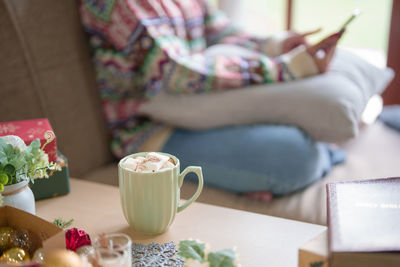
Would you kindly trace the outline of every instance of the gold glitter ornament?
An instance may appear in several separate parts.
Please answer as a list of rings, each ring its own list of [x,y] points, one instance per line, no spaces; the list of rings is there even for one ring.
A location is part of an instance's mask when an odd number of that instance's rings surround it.
[[[82,262],[79,256],[75,253],[64,249],[65,250],[56,250],[51,252],[50,254],[46,255],[44,264],[40,267],[82,267]]]
[[[37,239],[35,235],[31,232],[25,229],[17,229],[15,232],[15,237],[11,238],[12,247],[19,247],[24,249],[27,250],[30,255],[32,255],[38,246],[36,240]]]
[[[15,237],[16,232],[13,228],[9,227],[0,227],[0,253],[3,252],[12,247],[12,240],[16,238]]]
[[[21,263],[25,261],[30,261],[30,257],[28,252],[22,248],[11,248],[4,252],[2,256],[0,257],[0,261],[5,261],[5,262],[10,264],[17,263]]]
[[[44,261],[44,252],[43,248],[41,248],[37,249],[34,253],[32,258],[32,262],[39,263],[43,263]]]

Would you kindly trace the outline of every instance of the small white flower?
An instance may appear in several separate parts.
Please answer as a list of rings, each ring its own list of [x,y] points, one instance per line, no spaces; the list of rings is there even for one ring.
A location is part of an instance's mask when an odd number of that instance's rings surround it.
[[[6,142],[4,143],[11,144],[14,148],[18,148],[19,151],[24,151],[27,147],[25,143],[19,136],[12,135],[8,135],[6,136],[0,137],[1,138]]]
[[[40,161],[45,164],[48,165],[49,161],[48,153],[47,155],[45,152],[41,151],[40,156]]]

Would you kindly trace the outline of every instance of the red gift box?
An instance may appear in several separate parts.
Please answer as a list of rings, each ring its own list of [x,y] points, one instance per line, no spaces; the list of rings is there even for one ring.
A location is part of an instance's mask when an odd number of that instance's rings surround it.
[[[26,120],[7,122],[0,122],[0,136],[11,135],[15,135],[20,137],[28,146],[34,139],[40,139],[41,145],[42,147],[50,137],[55,139],[49,143],[45,146],[44,151],[48,154],[49,158],[49,162],[55,162],[57,159],[57,151],[56,138],[54,134],[53,130],[47,118],[42,118],[40,119]]]

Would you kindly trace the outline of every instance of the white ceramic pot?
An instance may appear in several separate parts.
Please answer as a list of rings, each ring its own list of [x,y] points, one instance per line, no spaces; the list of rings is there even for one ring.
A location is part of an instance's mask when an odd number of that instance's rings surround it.
[[[7,205],[23,210],[32,214],[35,214],[35,201],[34,196],[28,184],[30,180],[26,180],[13,185],[9,185],[4,187],[4,191],[2,192],[3,198],[3,205]]]

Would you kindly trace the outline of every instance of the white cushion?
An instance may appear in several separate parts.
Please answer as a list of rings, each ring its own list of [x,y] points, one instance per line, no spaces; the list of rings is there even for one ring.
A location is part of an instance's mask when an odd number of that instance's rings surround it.
[[[394,76],[393,72],[390,68],[381,69],[374,66],[347,51],[338,50],[328,72],[322,75],[287,83],[258,85],[236,90],[231,90],[195,95],[171,95],[163,92],[159,94],[140,108],[141,113],[161,122],[178,127],[190,129],[205,129],[216,127],[235,125],[266,123],[295,125],[303,129],[315,140],[319,141],[336,142],[343,141],[356,136],[358,132],[359,119],[368,101],[372,95],[381,93]]]

